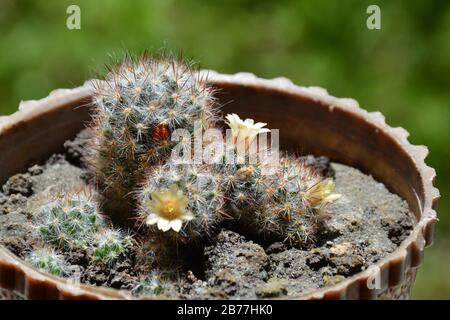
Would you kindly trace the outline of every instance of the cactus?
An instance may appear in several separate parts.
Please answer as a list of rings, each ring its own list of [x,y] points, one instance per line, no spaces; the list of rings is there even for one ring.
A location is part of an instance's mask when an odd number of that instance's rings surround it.
[[[221,187],[221,176],[214,171],[212,166],[208,165],[174,164],[170,162],[166,164],[155,167],[148,176],[138,193],[138,199],[140,211],[140,216],[150,228],[150,232],[172,242],[191,243],[206,238],[211,235],[215,228],[224,218],[222,210],[224,197]]]
[[[40,208],[36,218],[36,232],[46,243],[51,244],[63,249],[69,250],[76,249],[87,250],[93,235],[96,232],[105,226],[105,221],[98,211],[96,202],[94,201],[93,196],[87,193],[79,193],[59,198],[49,203],[44,205]]]
[[[94,235],[92,243],[91,252],[92,257],[95,262],[99,262],[110,265],[116,261],[120,254],[124,253],[133,243],[134,241],[130,235],[127,235],[122,232],[123,231],[111,229],[104,229]]]
[[[334,181],[330,178],[324,179],[311,167],[303,161],[293,158],[285,157],[280,160],[280,165],[275,174],[267,175],[262,174],[262,164],[253,165],[245,164],[224,166],[224,184],[225,192],[230,195],[230,206],[235,218],[239,221],[240,226],[247,226],[253,232],[273,240],[283,240],[294,246],[303,247],[308,247],[314,243],[314,239],[320,227],[321,209],[328,203],[336,199],[340,196],[334,193]]]
[[[321,212],[324,205],[337,199],[339,195],[333,193],[335,186],[332,178],[323,179],[319,173],[304,160],[292,157],[284,157],[275,165],[268,160],[273,160],[267,152],[262,153],[270,158],[261,159],[259,151],[267,151],[257,149],[252,151],[249,147],[258,134],[271,131],[263,127],[265,123],[255,123],[253,119],[241,120],[237,114],[231,114],[226,117],[226,122],[232,130],[232,142],[231,151],[236,154],[239,161],[231,162],[225,160],[216,167],[223,173],[223,190],[229,197],[228,206],[238,223],[238,229],[246,228],[252,233],[265,238],[278,241],[283,240],[294,246],[307,247],[314,243],[314,239],[320,228]],[[255,157],[251,157],[251,152],[259,152]],[[240,156],[242,150],[249,151]]]
[[[53,249],[45,248],[39,248],[31,252],[26,256],[25,260],[32,265],[37,268],[41,270],[49,273],[53,275],[62,277],[69,275],[68,269],[68,265],[62,255],[56,253]]]
[[[98,82],[93,99],[95,110],[93,129],[94,133],[93,152],[90,156],[89,164],[105,199],[105,213],[111,216],[112,220],[120,224],[129,224],[129,219],[133,214],[135,204],[130,193],[141,181],[143,174],[155,163],[167,159],[175,142],[170,140],[172,132],[177,129],[186,129],[192,134],[196,121],[204,128],[210,128],[216,121],[217,113],[214,103],[213,91],[198,74],[191,64],[179,61],[172,57],[151,58],[144,56],[139,59],[128,58],[118,67],[110,71],[104,82]]]
[[[274,173],[268,174],[263,162],[249,163],[250,156],[245,154],[243,163],[227,163],[225,154],[221,164],[178,164],[168,158],[176,142],[170,139],[176,129],[184,129],[192,135],[194,129],[211,128],[217,120],[212,89],[208,87],[191,66],[171,58],[164,57],[153,59],[144,56],[137,60],[129,59],[108,74],[105,81],[97,83],[93,101],[95,112],[92,128],[93,136],[89,165],[102,196],[102,212],[110,216],[112,221],[120,225],[129,225],[131,216],[137,215],[138,220],[147,225],[149,237],[144,239],[155,255],[159,267],[172,268],[172,262],[179,262],[168,246],[202,244],[209,238],[225,219],[224,206],[225,202],[239,224],[257,234],[272,240],[283,240],[293,246],[308,248],[312,245],[320,227],[321,208],[340,196],[334,193],[334,182],[332,178],[323,179],[307,162],[295,158],[284,157]],[[45,244],[64,250],[83,250],[93,263],[113,264],[135,244],[133,238],[119,229],[110,228],[100,213],[95,199],[89,194],[80,193],[56,200],[41,207],[36,218],[36,232]],[[270,132],[265,123],[255,122],[251,119],[241,120],[235,113],[226,117],[226,122],[232,130],[232,152],[250,151],[257,134]],[[52,251],[36,250],[28,258],[33,265],[58,275],[64,275],[64,260]],[[152,271],[133,290],[134,294],[160,294],[165,290],[159,272]]]
[[[145,296],[158,296],[164,294],[165,290],[165,285],[163,277],[156,271],[152,271],[147,275],[142,278],[134,287],[131,291],[132,295],[140,297]]]
[[[111,229],[105,220],[99,212],[94,198],[88,191],[80,193],[67,195],[59,198],[52,202],[41,207],[36,220],[36,231],[39,237],[48,245],[52,245],[65,250],[80,250],[84,252],[95,262],[101,262],[107,264],[111,264],[116,261],[119,255],[127,250],[133,243],[132,237],[118,229]]]

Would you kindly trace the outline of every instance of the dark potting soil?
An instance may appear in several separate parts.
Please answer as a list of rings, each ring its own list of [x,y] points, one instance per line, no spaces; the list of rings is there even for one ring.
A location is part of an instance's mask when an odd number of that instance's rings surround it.
[[[328,219],[324,225],[323,237],[316,248],[305,250],[290,248],[284,243],[259,243],[248,239],[243,235],[224,228],[191,259],[177,270],[176,277],[161,283],[151,277],[155,261],[154,254],[143,245],[135,245],[122,254],[115,265],[105,265],[90,261],[83,252],[60,252],[71,266],[74,276],[84,283],[100,286],[107,286],[118,289],[132,290],[134,294],[156,293],[169,298],[195,299],[262,298],[297,295],[312,290],[337,283],[367,268],[396,249],[413,228],[414,220],[406,202],[396,195],[389,192],[384,185],[356,169],[337,163],[330,164],[326,157],[314,158],[310,156],[307,160],[324,176],[334,176],[336,185],[336,192],[342,195],[339,200],[327,206]],[[83,130],[77,138],[65,143],[66,153],[62,155],[52,155],[45,164],[31,166],[26,173],[16,174],[5,183],[0,191],[0,243],[22,259],[39,243],[33,228],[33,216],[39,205],[56,194],[83,188],[87,182],[87,174],[82,162],[86,155],[87,133]]]

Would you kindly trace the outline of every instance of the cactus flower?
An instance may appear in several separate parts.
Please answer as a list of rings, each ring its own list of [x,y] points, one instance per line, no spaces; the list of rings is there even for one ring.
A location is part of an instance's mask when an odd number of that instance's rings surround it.
[[[237,145],[241,143],[245,143],[247,148],[258,134],[268,132],[270,132],[270,129],[264,127],[268,124],[260,122],[255,123],[253,119],[248,119],[242,120],[238,115],[233,113],[226,116],[226,124],[231,128],[232,132],[233,144]]]
[[[157,224],[157,228],[165,232],[171,229],[177,232],[179,232],[182,226],[183,221],[188,221],[193,219],[194,217],[192,213],[186,210],[188,203],[188,199],[178,188],[174,183],[168,191],[160,192],[151,192],[151,200],[147,201],[146,206],[151,212],[146,219],[146,223],[150,225]]]
[[[317,183],[310,188],[306,192],[302,192],[301,194],[310,206],[314,207],[322,205],[333,202],[341,197],[341,195],[334,193],[335,188],[335,184],[333,178],[328,178]]]

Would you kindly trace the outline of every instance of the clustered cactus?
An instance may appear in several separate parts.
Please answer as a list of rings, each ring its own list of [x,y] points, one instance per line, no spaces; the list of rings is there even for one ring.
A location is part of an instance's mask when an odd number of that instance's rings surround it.
[[[334,181],[330,178],[325,179],[309,165],[305,162],[288,156],[282,158],[275,171],[268,173],[267,166],[272,164],[261,161],[251,162],[248,154],[238,161],[227,162],[225,158],[221,163],[214,165],[176,165],[170,162],[164,165],[156,167],[148,176],[146,181],[138,193],[138,200],[140,204],[140,214],[154,233],[158,228],[165,237],[186,243],[208,235],[211,226],[217,225],[223,219],[222,203],[226,202],[228,208],[238,223],[253,232],[271,240],[287,241],[292,246],[307,247],[314,243],[315,237],[320,228],[321,208],[339,197],[334,193]],[[227,116],[228,124],[232,130],[232,147],[237,154],[239,149],[250,151],[250,146],[257,135],[262,132],[267,132],[264,123],[256,123],[251,119],[242,120],[235,114]]]
[[[200,129],[213,128],[218,118],[213,91],[191,66],[173,58],[161,57],[154,59],[143,57],[137,60],[129,58],[117,68],[111,70],[104,81],[98,82],[93,99],[95,114],[92,128],[93,136],[93,151],[89,157],[90,168],[102,199],[101,210],[97,206],[98,199],[87,194],[68,195],[41,207],[36,219],[36,232],[46,245],[51,245],[57,250],[82,250],[95,263],[112,264],[135,243],[128,233],[111,227],[99,212],[109,216],[114,224],[122,226],[132,221],[131,217],[147,228],[143,243],[152,243],[149,248],[163,248],[162,252],[173,252],[169,246],[176,244],[198,244],[209,238],[226,218],[267,239],[288,242],[291,246],[308,247],[312,244],[320,226],[321,210],[324,205],[337,199],[333,178],[324,178],[304,161],[288,156],[282,157],[275,171],[267,172],[266,163],[248,156],[229,162],[223,157],[222,162],[217,164],[179,163],[169,158],[176,141],[172,141],[171,136],[175,129],[185,129],[190,135],[200,124]],[[270,132],[265,123],[256,123],[251,119],[241,120],[237,114],[227,115],[225,123],[231,128],[232,144],[226,153],[252,152],[255,138],[261,133]],[[44,249],[33,252],[27,259],[32,264],[53,274],[64,275],[64,260],[53,250]],[[159,272],[152,270],[135,289],[135,293],[160,294],[164,289]]]
[[[47,245],[51,245],[57,249],[66,251],[77,250],[84,252],[94,261],[106,264],[110,264],[114,262],[120,254],[124,252],[132,243],[132,238],[120,230],[110,228],[107,222],[99,212],[94,197],[88,192],[82,192],[80,193],[67,195],[42,206],[35,219],[37,236]]]
[[[287,240],[291,245],[306,246],[313,242],[318,226],[318,213],[322,205],[333,200],[334,183],[332,179],[323,179],[306,164],[291,158],[283,158],[277,172],[269,175],[263,173],[264,166],[263,162],[250,163],[247,156],[243,162],[213,166],[209,165],[175,164],[168,159],[174,143],[169,136],[174,130],[182,128],[192,134],[197,120],[204,129],[213,127],[217,119],[212,91],[189,66],[173,59],[160,58],[156,59],[142,58],[138,60],[128,59],[116,69],[111,71],[104,82],[99,84],[93,100],[97,111],[95,118],[95,154],[92,160],[95,175],[108,205],[104,210],[118,224],[136,214],[149,228],[151,235],[174,242],[190,243],[207,237],[223,219],[222,207],[225,201],[239,223],[246,225],[267,237]],[[270,132],[265,123],[256,123],[251,119],[241,120],[237,114],[230,114],[225,119],[232,132],[232,141],[236,151],[249,151],[256,136],[261,133]],[[134,200],[131,194],[137,194]]]
[[[93,172],[105,198],[105,211],[117,223],[126,224],[134,213],[134,200],[130,192],[141,182],[145,172],[156,163],[168,158],[175,142],[171,140],[171,133],[177,129],[184,129],[192,133],[197,122],[201,128],[208,128],[214,125],[217,118],[212,87],[208,86],[190,64],[178,60],[172,57],[151,58],[144,56],[137,60],[128,57],[122,64],[107,75],[106,80],[98,83],[93,99],[96,112],[94,119],[94,152],[91,156],[90,162]]]

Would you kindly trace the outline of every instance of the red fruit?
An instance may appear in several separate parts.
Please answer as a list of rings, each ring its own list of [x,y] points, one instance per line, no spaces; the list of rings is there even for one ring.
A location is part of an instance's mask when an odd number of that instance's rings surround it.
[[[170,138],[171,132],[168,126],[164,124],[161,124],[154,128],[152,132],[152,136],[154,140],[167,140]]]

